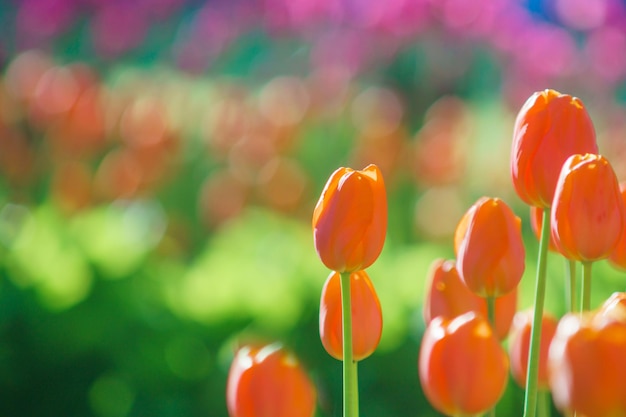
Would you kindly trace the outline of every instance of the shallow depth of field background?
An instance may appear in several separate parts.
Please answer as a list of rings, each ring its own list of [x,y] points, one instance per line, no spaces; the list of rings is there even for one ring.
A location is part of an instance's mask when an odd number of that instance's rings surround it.
[[[626,178],[626,2],[615,0],[411,0],[22,0],[1,1],[0,5],[0,416],[152,417],[227,417],[224,394],[228,368],[236,345],[252,340],[281,341],[298,355],[319,388],[318,417],[341,415],[341,364],[325,353],[318,336],[318,298],[327,272],[314,251],[310,223],[311,213],[327,177],[339,166],[380,165],[386,180],[389,203],[389,230],[384,252],[369,272],[382,300],[384,334],[377,352],[359,365],[362,417],[436,416],[421,392],[416,365],[423,324],[421,305],[428,266],[437,257],[453,258],[452,233],[463,212],[481,195],[503,198],[522,219],[528,259],[520,295],[520,309],[531,307],[537,244],[528,222],[528,208],[516,197],[509,175],[510,142],[516,112],[532,92],[550,87],[582,98],[595,122],[601,152],[611,160],[621,180]],[[601,262],[595,269],[592,303],[595,307],[611,293],[626,290],[626,275]],[[550,255],[547,309],[558,316],[564,312],[563,259]],[[523,391],[512,382],[497,410],[505,416],[521,415]]]

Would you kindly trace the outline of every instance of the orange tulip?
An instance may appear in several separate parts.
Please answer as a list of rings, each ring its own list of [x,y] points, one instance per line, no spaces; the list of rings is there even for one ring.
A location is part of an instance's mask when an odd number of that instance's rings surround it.
[[[511,372],[514,379],[519,386],[526,387],[526,381],[527,377],[530,341],[530,336],[532,328],[533,316],[533,310],[526,310],[517,313],[514,318],[509,343],[509,356],[511,364]],[[548,313],[544,313],[542,317],[540,348],[538,367],[538,388],[545,390],[549,389],[548,373],[548,350],[557,328],[558,322],[556,318]]]
[[[456,229],[454,240],[457,259],[457,267],[460,277],[471,291],[483,297],[491,296],[498,297],[507,294],[517,287],[525,268],[525,251],[521,231],[521,221],[503,201],[497,198],[482,197],[466,212]]]
[[[367,273],[362,270],[350,274],[352,324],[353,360],[358,361],[364,359],[372,354],[378,345],[382,334],[382,312],[380,303],[375,290]],[[329,276],[322,290],[320,305],[320,318],[319,323],[321,340],[325,349],[330,355],[339,360],[343,360],[341,283],[340,282],[340,273],[332,272]]]
[[[427,327],[423,337],[418,361],[419,375],[424,394],[434,408],[448,416],[469,415],[477,415],[494,407],[504,393],[508,379],[509,362],[506,354],[486,320],[474,312],[469,312],[450,320],[440,316],[431,321]]]
[[[615,249],[611,253],[608,258],[609,263],[616,268],[623,270],[626,270],[626,233],[623,232],[620,237],[620,239]],[[622,198],[624,205],[626,205],[626,182],[622,182],[620,185],[620,190]]]
[[[550,207],[561,168],[565,160],[571,155],[577,153],[598,153],[594,126],[582,102],[577,98],[550,89],[534,93],[525,103],[518,114],[515,122],[511,158],[511,173],[515,189],[520,198],[527,204],[544,208]]]
[[[226,393],[229,417],[313,417],[316,407],[316,390],[313,384],[295,356],[287,351],[279,344],[272,344],[264,346],[244,346],[237,351],[230,368]]]
[[[585,262],[598,260],[608,257],[616,248],[623,231],[625,222],[625,210],[616,176],[609,162],[601,155],[590,154],[582,155],[576,154],[568,158],[563,167],[554,196],[551,214],[551,230],[553,238],[560,252],[569,259]]]
[[[477,295],[468,289],[461,279],[456,268],[454,261],[450,260],[436,259],[431,265],[427,278],[426,293],[423,308],[424,321],[428,324],[439,315],[450,319],[468,312],[473,311],[487,318],[488,316],[486,299]],[[500,340],[504,340],[507,336],[517,308],[517,288],[509,293],[495,299],[495,333]]]
[[[367,268],[377,259],[383,247],[387,226],[387,209],[386,192],[382,174],[376,165],[371,164],[359,172],[349,168],[339,168],[332,175],[328,181],[314,210],[312,224],[315,246],[318,254],[322,261],[329,269],[340,272],[353,272]]]
[[[557,407],[564,412],[576,411],[578,415],[589,417],[614,417],[626,415],[626,385],[624,381],[626,370],[626,322],[615,320],[609,317],[588,313],[583,316],[571,313],[561,319],[549,350],[549,378],[553,399]]]
[[[622,321],[626,323],[626,292],[614,292],[602,305],[599,310],[599,314],[603,316],[607,316],[612,318],[616,320]]]
[[[539,207],[534,206],[530,206],[530,222],[531,228],[533,232],[539,241],[541,240],[541,235],[543,219],[543,215],[544,209]],[[550,237],[548,249],[553,252],[558,252],[556,245],[552,237]]]

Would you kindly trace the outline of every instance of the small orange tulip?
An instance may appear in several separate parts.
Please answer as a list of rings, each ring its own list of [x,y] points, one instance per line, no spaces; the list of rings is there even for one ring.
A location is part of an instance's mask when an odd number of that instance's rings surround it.
[[[358,361],[366,358],[374,352],[379,343],[382,332],[382,312],[380,303],[375,290],[367,273],[363,270],[351,273],[350,277],[352,321],[353,360]],[[320,318],[319,323],[321,340],[325,349],[330,355],[339,360],[343,360],[342,321],[342,309],[340,273],[332,272],[329,276],[322,290],[320,305]]]
[[[460,277],[471,291],[483,297],[492,296],[497,297],[507,294],[517,287],[525,268],[525,251],[521,231],[521,221],[504,201],[497,198],[482,197],[466,212],[456,229],[454,240],[457,259],[457,267]]]
[[[533,310],[526,310],[517,313],[514,318],[509,341],[509,356],[511,364],[511,372],[514,379],[520,387],[526,387],[530,341],[530,336],[532,328],[533,316]],[[548,372],[548,350],[557,328],[558,322],[556,318],[548,313],[544,313],[542,317],[541,334],[538,368],[538,388],[544,390],[549,389]]]
[[[544,209],[539,207],[534,206],[530,206],[530,222],[531,228],[533,232],[539,241],[541,240],[541,236],[543,219],[543,215]],[[550,236],[549,244],[548,249],[553,252],[558,252],[558,250],[552,236]]]
[[[552,203],[551,220],[552,236],[560,252],[569,259],[585,262],[595,261],[608,257],[616,248],[623,231],[625,222],[625,210],[616,176],[608,160],[601,155],[589,154],[584,155],[574,154],[564,163]]]
[[[387,209],[386,192],[382,174],[377,166],[372,164],[360,171],[342,167],[336,170],[329,179],[314,210],[312,224],[315,246],[318,254],[322,261],[329,269],[340,272],[353,272],[367,268],[377,259],[383,249],[387,226]]]
[[[621,270],[626,270],[626,231],[623,231],[621,235],[620,239],[617,245],[613,251],[609,256],[608,260],[611,265]],[[623,202],[626,207],[626,182],[622,182],[620,185],[620,190]]]
[[[571,155],[577,153],[598,153],[593,123],[581,101],[577,98],[548,89],[533,94],[523,106],[517,116],[514,128],[511,156],[511,173],[515,189],[520,198],[527,204],[544,208],[550,207],[561,168],[565,160]]]
[[[583,415],[587,417],[614,417],[626,415],[626,385],[623,380],[626,372],[626,322],[615,320],[609,317],[588,313],[582,316],[570,312],[561,319],[549,350],[549,376],[551,392],[557,408],[565,412],[576,411],[577,415]]]
[[[313,417],[316,407],[316,390],[313,384],[295,356],[287,351],[278,344],[271,344],[261,347],[244,346],[238,350],[231,365],[228,378],[226,395],[229,417]]]
[[[450,319],[471,311],[477,312],[486,318],[488,317],[487,302],[485,298],[481,297],[470,291],[460,278],[453,260],[436,259],[431,265],[427,278],[426,293],[423,308],[424,319],[427,325],[434,317],[443,316]],[[495,299],[495,333],[500,340],[504,340],[507,336],[517,308],[517,288],[509,293]]]
[[[486,320],[474,312],[469,312],[450,320],[441,316],[432,320],[425,330],[421,345],[418,363],[420,381],[425,395],[434,408],[448,416],[477,415],[494,407],[504,393],[508,379],[509,362],[506,354]]]

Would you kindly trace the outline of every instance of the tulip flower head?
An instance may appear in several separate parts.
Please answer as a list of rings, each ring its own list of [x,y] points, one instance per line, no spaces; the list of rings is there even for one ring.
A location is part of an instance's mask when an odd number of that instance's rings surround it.
[[[378,345],[382,334],[382,310],[377,294],[367,273],[362,270],[350,274],[350,279],[352,315],[352,338],[353,360],[358,361],[365,359],[373,353]],[[320,318],[319,323],[321,340],[325,349],[330,355],[339,360],[343,360],[343,347],[342,334],[343,330],[340,273],[332,272],[329,276],[322,290],[320,305]]]
[[[525,251],[521,231],[521,221],[504,201],[497,198],[482,197],[466,212],[457,227],[454,240],[458,271],[461,278],[470,290],[483,297],[499,297],[512,291],[517,287],[525,268]]]
[[[549,209],[552,202],[558,178],[564,161],[571,155],[577,153],[598,153],[594,125],[580,99],[548,89],[533,94],[522,107],[515,122],[511,155],[511,175],[516,192],[523,201],[530,205]]]
[[[624,230],[616,247],[611,253],[608,258],[609,263],[616,268],[622,270],[626,270],[626,230]],[[626,182],[622,182],[620,185],[620,190],[623,202],[626,207]],[[624,226],[626,227],[626,223]]]
[[[552,395],[556,406],[562,411],[570,413],[575,410],[577,414],[589,417],[614,417],[626,415],[626,385],[623,380],[626,372],[626,323],[594,312],[589,312],[583,315],[570,313],[564,316],[559,322],[556,333],[549,349],[549,378]]]
[[[313,384],[295,356],[287,351],[279,344],[271,344],[263,346],[244,346],[238,350],[231,365],[228,378],[226,395],[229,417],[313,417],[316,407],[316,390]]]
[[[516,313],[514,318],[509,341],[509,356],[511,364],[511,371],[514,381],[521,387],[525,387],[527,377],[531,329],[532,331],[533,314],[533,310],[527,310]],[[548,372],[548,350],[557,328],[558,322],[554,316],[544,312],[542,317],[540,346],[538,366],[538,388],[544,390],[549,389]]]
[[[423,307],[424,320],[427,325],[436,317],[442,316],[450,319],[468,312],[473,311],[480,314],[484,317],[488,317],[487,300],[470,291],[460,277],[453,260],[436,259],[432,263],[428,272],[425,296]],[[495,299],[495,333],[500,340],[504,340],[508,335],[517,307],[517,288],[503,296]]]
[[[320,259],[329,269],[339,272],[353,272],[367,268],[377,259],[383,248],[387,227],[387,209],[386,192],[382,174],[377,166],[372,164],[359,171],[348,168],[339,168],[330,177],[314,210],[312,224],[315,246]]]
[[[432,320],[426,329],[421,344],[418,362],[419,376],[424,393],[433,407],[448,416],[471,415],[478,415],[494,407],[504,393],[508,379],[509,362],[506,353],[486,320],[474,312],[468,312],[451,320],[440,316]]]
[[[614,251],[618,244],[626,222],[624,205],[616,176],[608,160],[601,155],[591,154],[576,154],[569,157],[563,165],[555,193],[551,211],[551,230],[553,239],[561,253],[569,259],[585,262],[589,262],[606,258]]]

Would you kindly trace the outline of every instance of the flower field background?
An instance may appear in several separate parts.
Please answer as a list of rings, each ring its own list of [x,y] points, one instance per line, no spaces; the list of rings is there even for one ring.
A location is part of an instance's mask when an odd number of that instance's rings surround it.
[[[329,272],[318,260],[312,241],[311,214],[326,179],[337,167],[378,165],[385,177],[389,204],[388,235],[382,255],[368,271],[380,297],[384,324],[380,347],[360,368],[361,416],[438,416],[421,393],[416,362],[424,326],[422,307],[428,268],[435,258],[454,258],[453,233],[465,210],[482,195],[505,200],[520,218],[528,255],[537,253],[537,241],[530,227],[528,207],[517,198],[508,172],[514,117],[530,93],[550,87],[582,98],[594,121],[600,152],[610,160],[620,180],[626,180],[626,3],[617,0],[579,1],[495,1],[431,0],[374,2],[339,0],[200,1],[196,0],[8,0],[0,7],[0,416],[155,416],[227,416],[224,387],[236,345],[249,340],[281,341],[297,354],[319,388],[317,417],[341,415],[341,363],[327,355],[319,339],[318,314],[321,288]],[[626,286],[625,274],[602,261],[594,269],[592,307]],[[563,260],[549,254],[546,309],[559,317],[565,311]],[[536,259],[529,255],[520,288],[519,309],[531,307]],[[511,380],[497,411],[509,416],[522,409],[523,391]]]

